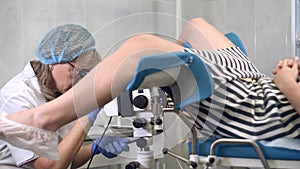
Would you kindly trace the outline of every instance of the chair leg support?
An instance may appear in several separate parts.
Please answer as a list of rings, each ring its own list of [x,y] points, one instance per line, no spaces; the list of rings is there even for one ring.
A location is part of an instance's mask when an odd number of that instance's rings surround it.
[[[191,167],[195,169],[195,167],[196,169],[198,165],[197,163],[186,159],[170,151],[166,148],[165,148],[162,150],[163,154],[167,154],[186,163]]]
[[[197,168],[198,164],[198,155],[196,154],[197,148],[197,131],[194,125],[192,124],[183,117],[180,113],[181,112],[175,109],[171,109],[165,108],[163,110],[164,113],[170,112],[168,113],[176,113],[187,126],[191,129],[192,141],[192,151],[190,156],[190,160],[188,160],[177,155],[169,151],[168,149],[164,148],[163,151],[164,154],[168,154],[182,161],[186,162],[189,166],[193,168]]]
[[[223,139],[219,139],[212,143],[211,147],[210,148],[210,156],[214,156],[215,153],[214,152],[215,147],[219,144],[225,143],[240,144],[248,144],[253,146],[257,153],[265,169],[270,169],[269,165],[262,152],[260,148],[255,142],[251,140],[241,139],[221,138]]]

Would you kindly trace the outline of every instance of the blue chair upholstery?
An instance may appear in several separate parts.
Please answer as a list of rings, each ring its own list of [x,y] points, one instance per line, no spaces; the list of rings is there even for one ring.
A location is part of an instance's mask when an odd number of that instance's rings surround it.
[[[243,44],[240,38],[237,34],[233,32],[228,32],[230,33],[226,33],[225,36],[233,43],[238,47],[239,47],[244,54],[247,55],[246,49]]]
[[[175,103],[175,108],[180,110],[187,105],[192,104],[190,103],[198,102],[208,97],[212,94],[214,87],[213,88],[214,83],[206,66],[199,57],[195,55],[188,52],[170,52],[172,53],[160,54],[156,55],[148,56],[141,58],[138,64],[133,78],[126,88],[126,91],[130,91],[134,90],[139,89],[139,87],[143,82],[146,76],[166,69],[175,67],[180,66],[187,66],[192,73],[193,79],[196,83],[196,87],[194,92],[190,96],[183,100],[179,103]],[[161,87],[166,87],[164,86],[158,86]]]
[[[145,77],[156,72],[173,67],[179,66],[186,65],[192,57],[192,62],[188,64],[189,67],[193,74],[197,84],[198,92],[194,93],[189,97],[181,102],[175,105],[175,109],[176,108],[180,110],[185,106],[194,102],[202,100],[208,97],[212,94],[213,90],[213,82],[207,69],[205,64],[201,60],[200,58],[190,53],[186,52],[173,52],[171,53],[154,55],[150,56],[146,56],[141,59],[138,64],[133,78],[126,88],[126,91],[130,91],[135,90],[141,85]],[[240,38],[234,32],[230,32],[224,35],[228,38],[246,54],[245,48]],[[191,48],[190,44],[183,44],[184,47]],[[163,85],[159,87],[164,87]]]

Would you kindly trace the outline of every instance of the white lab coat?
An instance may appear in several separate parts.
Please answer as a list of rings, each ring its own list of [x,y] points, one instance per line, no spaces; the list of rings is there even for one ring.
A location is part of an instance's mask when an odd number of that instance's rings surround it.
[[[37,77],[36,77],[32,67],[29,62],[22,72],[15,76],[2,87],[0,91],[0,112],[4,115],[14,113],[19,111],[26,110],[36,107],[45,103],[46,101],[41,91],[39,86]],[[0,140],[0,168],[5,168],[4,166],[11,168],[18,167],[22,166],[22,168],[32,168],[31,164],[27,162],[33,161],[37,157],[33,152],[15,147],[4,141]],[[64,137],[70,129],[70,124],[60,129],[58,132],[61,137]]]

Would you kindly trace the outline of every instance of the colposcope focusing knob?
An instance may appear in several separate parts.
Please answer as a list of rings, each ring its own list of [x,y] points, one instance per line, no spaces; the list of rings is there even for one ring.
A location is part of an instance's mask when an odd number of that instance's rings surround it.
[[[143,118],[137,118],[133,120],[133,126],[136,128],[141,128],[146,126],[147,124],[147,120]]]
[[[133,100],[133,105],[137,107],[137,108],[144,109],[148,106],[148,98],[144,95],[140,95],[136,96]]]
[[[148,143],[147,139],[143,138],[139,138],[136,142],[136,145],[140,148],[145,148],[148,144]]]

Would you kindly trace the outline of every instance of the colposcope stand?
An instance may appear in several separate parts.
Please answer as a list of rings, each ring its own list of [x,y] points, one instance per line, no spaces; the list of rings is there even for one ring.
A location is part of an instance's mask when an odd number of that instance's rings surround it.
[[[163,117],[164,113],[176,113],[188,126],[191,130],[193,135],[192,143],[193,147],[192,155],[190,155],[190,160],[181,157],[173,153],[167,149],[163,149],[162,151],[164,154],[168,154],[182,161],[187,163],[191,168],[196,168],[198,161],[198,157],[195,152],[196,148],[196,131],[192,125],[183,119],[180,114],[179,111],[172,108],[172,103],[165,93],[158,87],[154,87],[150,89],[145,89],[135,90],[131,92],[122,94],[111,104],[107,105],[103,108],[107,110],[104,112],[109,112],[108,116],[134,117],[132,122],[133,134],[137,146],[140,150],[137,151],[137,159],[129,163],[124,167],[127,169],[156,169],[157,167],[155,162],[154,151],[152,150],[153,140],[153,136],[157,135],[163,132]],[[117,107],[118,113],[110,111],[112,106]]]

